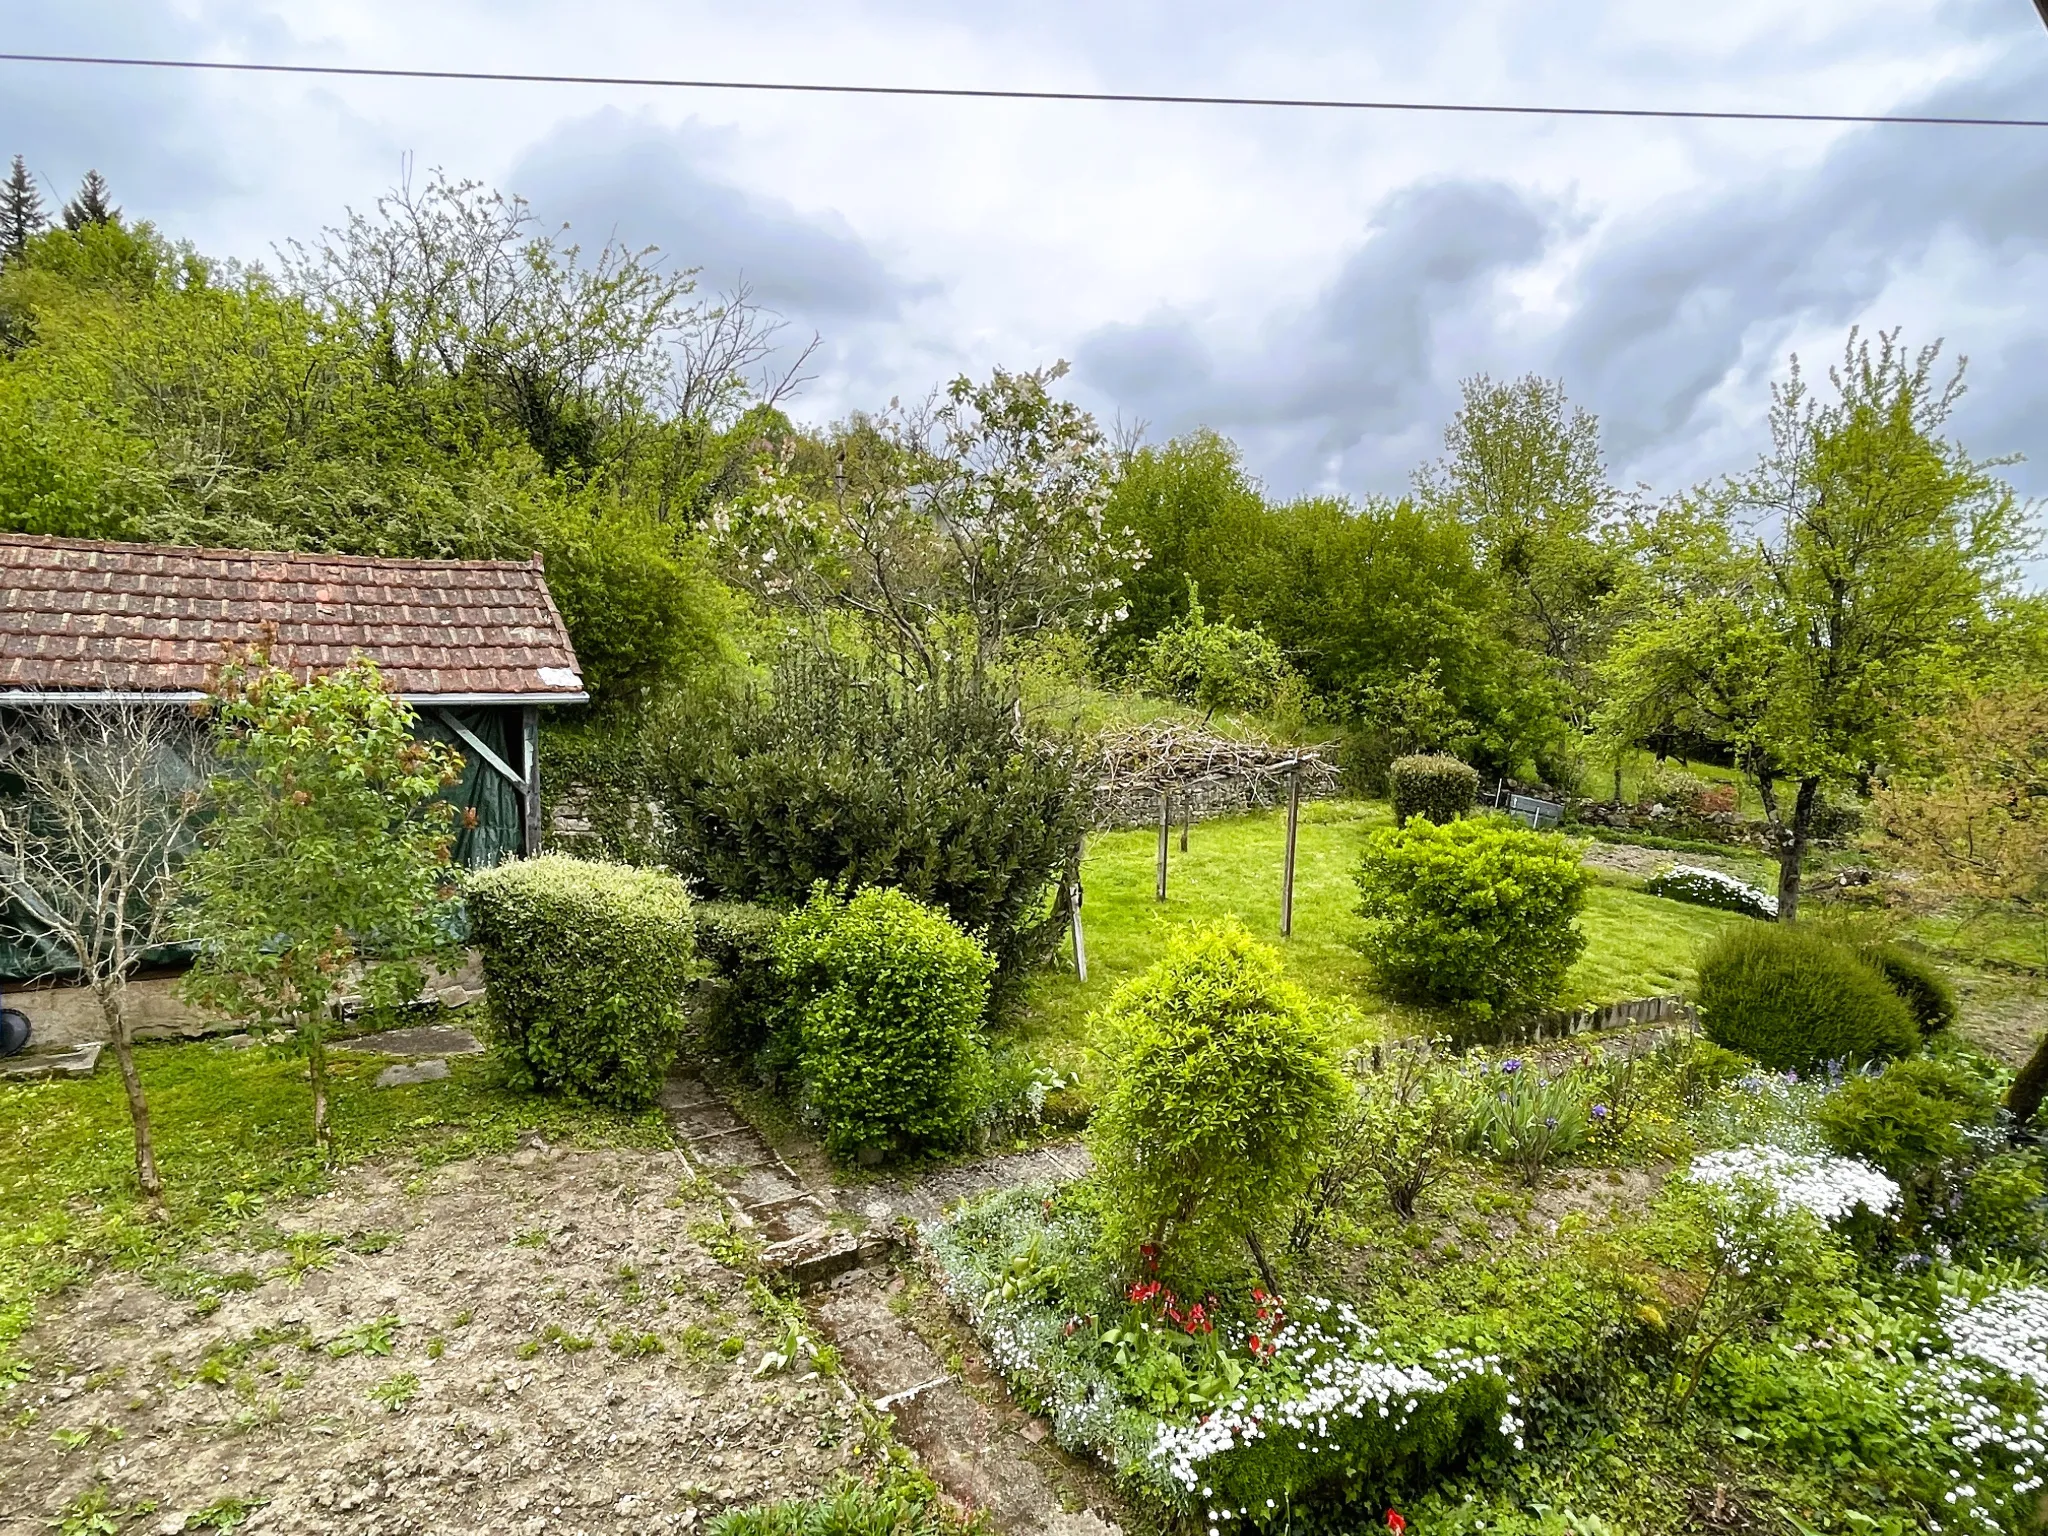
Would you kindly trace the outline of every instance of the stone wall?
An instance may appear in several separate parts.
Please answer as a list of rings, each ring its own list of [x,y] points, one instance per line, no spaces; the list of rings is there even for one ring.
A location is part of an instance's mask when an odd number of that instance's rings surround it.
[[[1172,824],[1178,827],[1191,808],[1193,821],[1201,821],[1283,806],[1286,799],[1286,779],[1267,775],[1206,781],[1173,791]],[[1135,785],[1097,789],[1093,826],[1100,830],[1156,826],[1159,813],[1159,790]],[[1301,801],[1335,798],[1338,790],[1333,776],[1303,776]]]

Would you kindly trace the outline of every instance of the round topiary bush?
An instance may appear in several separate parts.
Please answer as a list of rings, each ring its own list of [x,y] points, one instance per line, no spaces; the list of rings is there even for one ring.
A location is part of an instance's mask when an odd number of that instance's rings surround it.
[[[1696,993],[1703,1032],[1715,1043],[1743,1052],[1771,1068],[1809,1070],[1828,1061],[1875,1061],[1905,1055],[1917,1045],[1918,1032],[1911,1014],[1880,973],[1852,950],[1812,928],[1779,924],[1747,924],[1729,929],[1710,944],[1699,963]]]
[[[773,941],[777,967],[795,1021],[799,1071],[806,1105],[823,1123],[827,1150],[837,1157],[877,1157],[888,1152],[957,1144],[971,1128],[986,1099],[990,1068],[980,1029],[996,964],[985,948],[942,913],[894,889],[868,889],[846,900],[822,888],[777,929]]]
[[[1432,754],[1403,756],[1394,760],[1389,771],[1396,824],[1401,825],[1418,816],[1440,825],[1451,823],[1471,812],[1477,802],[1478,772],[1452,756]]]
[[[1906,1005],[1923,1037],[1929,1037],[1953,1027],[1959,1014],[1955,991],[1933,962],[1895,945],[1874,945],[1863,951],[1864,958],[1876,969]]]
[[[1424,1000],[1460,1006],[1477,1017],[1489,1017],[1504,1009],[1547,1002],[1555,996],[1586,942],[1573,922],[1584,902],[1587,878],[1577,844],[1561,835],[1531,831],[1498,816],[1439,825],[1423,817],[1369,837],[1358,878],[1367,933],[1363,949],[1382,979],[1395,990]]]
[[[492,1045],[516,1081],[615,1107],[637,1108],[653,1102],[683,1035],[685,992],[695,966],[691,904],[682,881],[666,872],[552,856],[506,864],[470,877],[465,892],[475,941],[482,953]]]
[[[1109,1198],[1106,1226],[1129,1260],[1143,1243],[1157,1246],[1166,1272],[1195,1270],[1235,1252],[1241,1260],[1260,1226],[1286,1219],[1346,1089],[1329,1040],[1305,991],[1283,977],[1278,954],[1233,923],[1196,927],[1172,937],[1162,960],[1120,988],[1096,1019],[1110,1040],[1113,1082],[1094,1121],[1090,1144]]]

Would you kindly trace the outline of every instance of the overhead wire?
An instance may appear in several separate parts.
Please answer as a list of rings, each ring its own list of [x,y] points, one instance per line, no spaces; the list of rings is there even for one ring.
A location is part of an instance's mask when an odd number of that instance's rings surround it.
[[[1,52],[0,63],[7,63],[391,80],[586,86],[617,88],[1063,103],[1084,103],[1571,118],[1751,123],[2037,129],[2048,128],[2048,119],[1958,115],[1605,106],[1139,92],[1029,89],[553,73]]]

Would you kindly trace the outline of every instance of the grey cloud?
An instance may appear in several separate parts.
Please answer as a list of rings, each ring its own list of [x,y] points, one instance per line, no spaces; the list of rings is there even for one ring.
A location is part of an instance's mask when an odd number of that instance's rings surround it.
[[[631,245],[656,244],[674,261],[702,269],[705,286],[725,290],[744,278],[759,303],[806,323],[829,329],[854,321],[888,319],[923,289],[894,272],[840,217],[832,213],[809,213],[726,180],[709,167],[717,160],[716,136],[694,126],[672,129],[610,109],[562,128],[521,157],[506,180],[543,214],[568,220],[587,240],[612,232]]]
[[[1454,385],[1455,334],[1492,313],[1499,278],[1537,261],[1563,226],[1562,211],[1498,182],[1440,181],[1406,188],[1383,204],[1364,240],[1321,294],[1300,310],[1274,319],[1254,346],[1219,357],[1204,345],[1193,319],[1171,316],[1095,331],[1077,349],[1079,382],[1170,434],[1202,423],[1241,436],[1275,482],[1286,489],[1363,471],[1378,477],[1385,449],[1413,438],[1416,424],[1435,412]]]
[[[1774,367],[1783,340],[1800,325],[1847,326],[1943,240],[1956,241],[1997,263],[2040,252],[2048,238],[2048,136],[2027,131],[1886,127],[1861,130],[1843,140],[1812,169],[1698,201],[1654,206],[1609,232],[1578,275],[1575,313],[1555,343],[1556,367],[1603,415],[1614,455],[1625,461],[1699,425],[1713,410],[1710,393],[1754,356]],[[2048,92],[2048,38],[2037,49],[2012,54],[1986,77],[1955,85],[1916,106],[1936,114],[2030,115]],[[2039,398],[2040,368],[1998,370]],[[2014,338],[1997,335],[1978,338],[2002,354]]]

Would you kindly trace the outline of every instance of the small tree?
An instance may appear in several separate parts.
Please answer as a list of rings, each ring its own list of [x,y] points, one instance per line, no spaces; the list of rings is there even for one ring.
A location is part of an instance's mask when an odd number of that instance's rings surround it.
[[[1911,353],[1890,333],[1874,345],[1851,334],[1843,363],[1829,374],[1836,398],[1816,402],[1797,366],[1774,393],[1771,449],[1750,474],[1703,492],[1645,531],[1647,586],[1636,605],[1643,616],[1619,637],[1606,668],[1605,731],[1617,748],[1675,728],[1725,744],[1758,792],[1779,866],[1779,917],[1788,923],[1797,917],[1802,867],[1825,786],[1859,784],[1883,762],[1901,757],[1905,730],[1948,686],[1962,660],[1958,647],[2009,583],[2015,558],[2027,544],[2024,510],[1988,462],[1973,459],[1943,434],[1962,392],[1960,370],[1944,384],[1934,379],[1935,346]]]
[[[86,175],[75,198],[64,207],[62,215],[65,228],[74,234],[89,226],[105,226],[119,221],[121,210],[112,204],[107,181],[97,169],[90,169]]]
[[[1246,629],[1227,622],[1207,622],[1194,582],[1189,583],[1189,613],[1153,637],[1143,654],[1145,682],[1158,692],[1203,708],[1205,721],[1219,708],[1237,711],[1271,708],[1290,672],[1280,648],[1256,627]]]
[[[450,866],[452,807],[437,794],[457,778],[461,760],[451,749],[414,739],[411,709],[384,689],[375,665],[364,658],[337,672],[300,682],[257,651],[229,659],[211,690],[218,747],[227,768],[213,786],[221,810],[188,870],[203,946],[185,988],[193,1000],[247,1016],[258,1029],[288,1034],[308,1055],[315,1141],[332,1160],[324,1043],[345,988],[354,987],[368,1007],[394,1006],[417,997],[424,983],[421,958],[453,959],[457,891]]]
[[[4,186],[0,186],[0,264],[20,261],[25,257],[29,241],[47,226],[39,190],[22,157],[18,154],[13,157],[10,175]]]
[[[129,708],[44,708],[13,715],[0,732],[0,912],[11,906],[24,916],[16,931],[50,944],[95,997],[120,1069],[131,1115],[139,1189],[154,1206],[163,1199],[145,1095],[135,1063],[126,983],[150,952],[187,936],[174,888],[179,862],[189,850],[207,776],[205,738],[182,708],[146,706]]]
[[[1233,924],[1197,927],[1174,937],[1161,961],[1117,991],[1101,1017],[1112,1037],[1115,1080],[1095,1121],[1092,1151],[1112,1199],[1111,1231],[1128,1248],[1151,1243],[1184,1264],[1232,1244],[1248,1245],[1269,1288],[1278,1289],[1258,1235],[1260,1224],[1283,1219],[1306,1184],[1346,1089],[1307,993],[1282,976],[1279,955]]]

